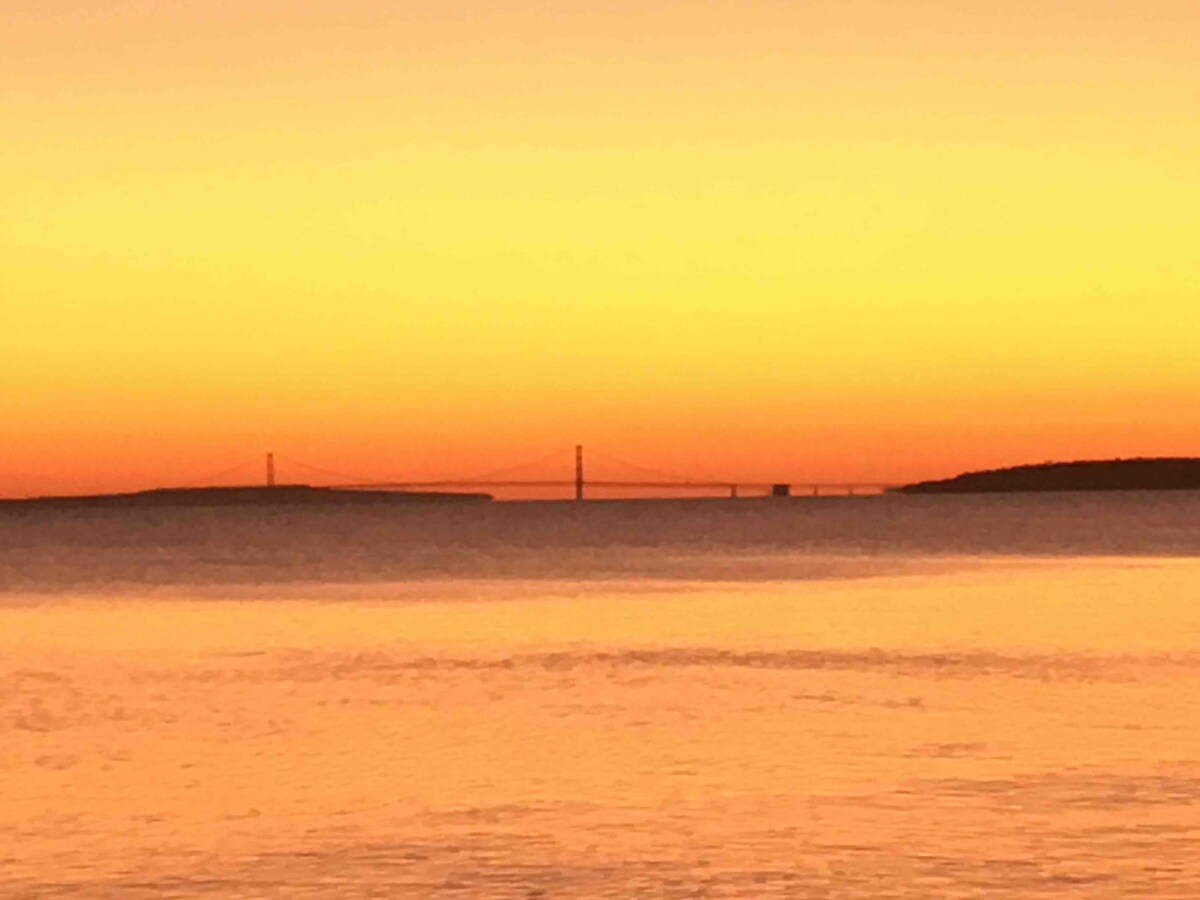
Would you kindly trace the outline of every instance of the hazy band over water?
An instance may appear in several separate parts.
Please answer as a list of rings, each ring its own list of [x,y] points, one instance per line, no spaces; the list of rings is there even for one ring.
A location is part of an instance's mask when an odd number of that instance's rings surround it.
[[[878,574],[889,567],[948,557],[1200,556],[1197,492],[1068,494],[841,498],[795,502],[658,501],[578,505],[550,503],[362,508],[356,506],[115,510],[28,511],[17,507],[0,511],[0,584],[7,593],[110,592],[148,587],[237,591],[259,585],[295,585],[297,590],[320,585],[458,579],[586,579],[759,580],[835,575]],[[271,587],[270,596],[288,596]]]
[[[480,507],[34,511],[0,515],[0,751],[7,773],[0,787],[0,895],[19,897],[346,897],[1195,896],[1200,890],[1200,608],[1200,496],[1145,494],[491,505]]]

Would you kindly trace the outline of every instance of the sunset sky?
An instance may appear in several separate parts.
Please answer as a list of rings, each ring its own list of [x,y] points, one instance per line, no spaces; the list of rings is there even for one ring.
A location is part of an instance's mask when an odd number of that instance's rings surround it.
[[[269,451],[337,470],[403,479],[458,475],[564,451],[532,475],[567,476],[575,442],[653,467],[743,480],[903,480],[1047,459],[1200,454],[1200,15],[1196,0],[814,0],[605,0],[409,2],[398,0],[194,0],[29,0],[3,4],[0,26],[0,496],[134,488],[183,482]]]

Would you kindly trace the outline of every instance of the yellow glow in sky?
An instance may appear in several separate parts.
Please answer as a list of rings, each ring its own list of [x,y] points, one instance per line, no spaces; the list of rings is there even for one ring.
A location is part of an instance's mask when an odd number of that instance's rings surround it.
[[[1200,387],[1200,294],[1194,260],[1200,232],[1200,70],[1195,61],[1200,19],[1191,0],[1141,3],[846,2],[523,3],[265,2],[170,4],[52,0],[5,12],[0,35],[0,351],[5,449],[0,496],[166,484],[270,448],[339,469],[407,479],[481,470],[581,441],[650,465],[749,479],[906,479],[1050,458],[1200,454],[1200,426],[1190,414]]]

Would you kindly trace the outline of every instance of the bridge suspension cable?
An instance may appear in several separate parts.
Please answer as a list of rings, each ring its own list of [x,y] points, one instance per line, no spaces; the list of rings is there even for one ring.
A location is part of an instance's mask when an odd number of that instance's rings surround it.
[[[290,466],[297,467],[303,470],[352,483],[369,483],[380,479],[372,478],[358,474],[354,474],[314,465],[289,457],[275,454],[277,459],[286,463]]]
[[[478,473],[467,478],[455,480],[456,483],[462,483],[479,482],[493,480],[512,473],[563,458],[565,454],[563,448],[558,448],[540,457],[516,464],[490,470],[482,473]],[[442,480],[450,483],[451,479],[442,479]]]
[[[204,487],[212,484],[242,470],[247,470],[251,467],[261,466],[261,458],[256,457],[205,475],[201,477],[191,478],[180,483],[182,487]]]
[[[682,484],[705,483],[703,484],[724,483],[719,479],[694,477],[676,472],[658,469],[641,465],[589,448],[588,452],[590,456],[595,456],[640,472],[649,475],[664,479],[678,481]]]
[[[560,457],[563,452],[560,448],[538,457],[519,463],[501,467],[459,478],[416,479],[408,481],[397,478],[384,478],[351,473],[319,466],[276,454],[276,458],[292,466],[317,474],[339,480],[345,484],[360,487],[429,483],[446,484],[465,484],[490,481],[521,470],[544,464]]]

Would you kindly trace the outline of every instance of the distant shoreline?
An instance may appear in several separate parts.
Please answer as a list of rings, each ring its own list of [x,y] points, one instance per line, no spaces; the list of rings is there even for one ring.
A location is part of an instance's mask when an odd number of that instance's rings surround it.
[[[1158,490],[1179,490],[1200,489],[1200,458],[1136,458],[1126,459],[1053,462],[963,473],[952,478],[919,482],[893,489],[894,493],[911,494],[1015,493],[1024,492]]]
[[[1076,491],[1129,491],[1200,490],[1200,458],[1145,458],[1051,462],[968,472],[949,478],[916,482],[886,489],[882,494],[861,494],[865,497],[904,494],[1038,493]],[[157,488],[138,491],[83,495],[55,495],[0,499],[0,508],[171,508],[268,507],[434,503],[491,503],[497,499],[492,494],[480,492],[422,491],[351,489],[297,484],[222,487]],[[635,500],[724,499],[663,497],[615,498],[591,498],[591,502]],[[514,502],[576,502],[558,498],[522,498]],[[779,498],[746,496],[745,500]],[[808,495],[793,495],[792,499],[809,499]]]
[[[0,507],[29,506],[67,508],[85,507],[146,508],[177,507],[231,507],[319,506],[341,504],[377,504],[491,502],[494,496],[484,493],[472,493],[352,490],[301,485],[280,485],[274,486],[215,487],[211,488],[161,488],[125,493],[67,496],[46,496],[0,500]]]

